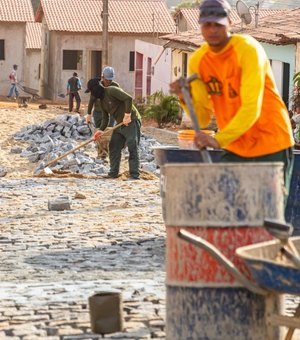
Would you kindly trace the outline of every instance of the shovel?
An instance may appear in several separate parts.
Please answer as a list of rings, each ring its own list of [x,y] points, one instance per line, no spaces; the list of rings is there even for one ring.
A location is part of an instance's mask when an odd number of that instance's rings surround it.
[[[281,248],[280,250],[288,259],[292,261],[297,268],[300,268],[300,258],[299,253],[293,243],[289,238],[292,234],[293,232],[293,226],[290,224],[285,224],[278,221],[269,219],[265,219],[264,222],[264,226],[265,228],[271,235],[279,240],[281,244]]]
[[[68,94],[60,93],[62,94],[58,94],[58,97],[62,98],[66,98],[64,97],[68,96]]]
[[[183,77],[179,78],[179,85],[180,85],[184,100],[188,108],[193,125],[194,129],[196,132],[200,132],[200,128],[197,117],[195,112],[190,94],[189,88],[189,84],[194,80],[199,78],[197,74],[194,74],[188,78],[187,79]],[[201,149],[200,152],[204,163],[212,163],[212,161],[209,153],[207,149]]]
[[[62,155],[46,163],[42,169],[38,169],[35,171],[35,175],[40,175],[43,173],[47,174],[51,174],[53,173],[51,169],[48,167],[56,163],[60,160],[64,158],[70,154],[84,147],[94,141],[94,138],[90,138],[90,139],[71,149]],[[122,126],[123,124],[123,122],[122,122],[118,124],[109,129],[103,132],[102,136]]]

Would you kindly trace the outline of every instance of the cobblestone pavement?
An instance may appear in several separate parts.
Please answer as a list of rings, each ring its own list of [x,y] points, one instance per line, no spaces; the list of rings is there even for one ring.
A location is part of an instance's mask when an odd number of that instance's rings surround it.
[[[117,290],[122,293],[123,303],[124,331],[105,335],[105,339],[165,339],[165,270],[164,266],[165,230],[161,214],[161,202],[158,180],[141,181],[99,180],[83,179],[34,178],[30,179],[7,180],[2,179],[0,183],[0,223],[1,227],[0,246],[0,339],[23,340],[95,340],[102,339],[101,335],[92,333],[89,312],[88,298],[97,292]],[[71,198],[71,210],[59,211],[48,211],[48,202],[62,195]],[[293,297],[287,300],[290,311],[294,310],[295,302]],[[296,331],[294,339],[300,339],[300,334]],[[75,198],[79,194],[86,199]]]
[[[119,180],[59,178],[30,178],[35,164],[31,168],[27,161],[17,155],[10,153],[10,147],[16,144],[10,135],[9,131],[15,132],[24,126],[57,114],[58,110],[48,113],[37,111],[14,109],[0,109],[2,119],[0,133],[0,165],[8,169],[6,178],[0,178],[0,223],[1,227],[0,244],[0,340],[97,340],[103,337],[91,332],[89,313],[88,298],[97,292],[115,289],[121,292],[123,300],[124,332],[105,335],[104,339],[165,339],[165,272],[164,263],[165,241],[165,229],[161,213],[161,199],[159,193],[159,180],[139,181],[132,182]],[[71,210],[48,211],[48,201],[55,199],[61,195],[71,197]],[[161,134],[148,127],[152,135],[162,143],[171,144],[177,142],[176,135],[170,133],[160,141]],[[295,304],[300,302],[299,298],[289,297],[287,306],[290,311],[294,310]],[[300,333],[296,332],[293,339],[300,339]],[[76,198],[78,193],[85,196],[85,199]]]
[[[134,339],[165,338],[165,306],[164,261],[165,239],[164,225],[161,214],[161,203],[158,180],[142,181],[99,180],[83,179],[34,178],[17,180],[0,179],[0,222],[1,228],[0,245],[1,249],[0,256],[1,265],[0,278],[0,339],[26,340],[45,339],[54,340],[99,339],[103,336],[91,333],[89,313],[88,298],[97,292],[115,289],[121,292],[123,300],[124,332],[105,335],[106,339]],[[71,210],[48,211],[48,201],[56,198],[62,195],[71,197]],[[85,199],[77,199],[78,193],[85,196]]]

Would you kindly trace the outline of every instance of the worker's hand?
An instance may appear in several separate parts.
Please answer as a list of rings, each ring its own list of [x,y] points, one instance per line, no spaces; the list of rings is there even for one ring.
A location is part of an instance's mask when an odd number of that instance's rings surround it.
[[[171,93],[177,96],[180,100],[184,102],[183,94],[182,91],[180,81],[179,79],[178,79],[173,82],[169,84],[169,89],[170,93]]]
[[[194,143],[197,148],[202,149],[207,148],[205,147],[210,147],[214,149],[219,149],[220,147],[219,143],[218,142],[214,137],[210,136],[204,132],[200,131],[201,132],[196,133],[194,139]]]
[[[125,113],[124,116],[123,120],[123,124],[127,126],[131,123],[131,113]]]
[[[97,130],[94,135],[93,137],[94,141],[97,141],[101,139],[103,134],[103,131],[99,130]]]
[[[89,113],[86,117],[86,120],[87,124],[91,123],[91,116]]]

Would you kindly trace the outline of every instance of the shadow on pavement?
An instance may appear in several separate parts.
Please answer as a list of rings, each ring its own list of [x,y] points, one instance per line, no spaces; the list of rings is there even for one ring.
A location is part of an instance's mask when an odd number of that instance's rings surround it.
[[[165,238],[159,236],[158,238],[140,239],[122,242],[114,241],[109,245],[105,244],[94,247],[78,247],[77,249],[58,251],[54,250],[39,255],[26,258],[24,262],[32,266],[46,269],[55,270],[59,269],[66,270],[76,271],[76,272],[93,270],[114,271],[130,271],[134,272],[143,271],[147,272],[151,271],[164,270],[165,252]]]

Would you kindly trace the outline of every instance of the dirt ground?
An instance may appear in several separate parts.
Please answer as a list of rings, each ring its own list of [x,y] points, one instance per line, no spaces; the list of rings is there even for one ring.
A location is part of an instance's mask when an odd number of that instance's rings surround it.
[[[32,177],[37,164],[28,162],[26,158],[20,157],[20,155],[11,153],[11,148],[18,145],[24,149],[24,143],[14,140],[14,134],[23,128],[29,125],[41,123],[56,116],[68,113],[68,107],[66,101],[51,103],[39,100],[38,102],[29,102],[27,107],[19,107],[20,105],[15,101],[10,101],[2,97],[0,100],[0,168],[4,168],[7,171],[6,178],[25,178]],[[155,122],[143,122],[142,132],[158,140],[160,143],[170,145],[170,144],[177,145],[177,135],[176,131],[180,127],[170,126],[168,131],[159,129],[156,128]],[[87,109],[87,103],[83,103],[81,107],[82,116],[84,115]],[[46,105],[46,108],[40,108],[41,105]]]

